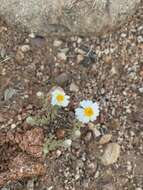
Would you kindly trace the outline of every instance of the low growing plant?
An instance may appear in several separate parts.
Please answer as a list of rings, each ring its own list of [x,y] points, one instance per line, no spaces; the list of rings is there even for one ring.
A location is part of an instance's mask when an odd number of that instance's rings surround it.
[[[80,102],[79,107],[75,109],[75,114],[76,118],[73,122],[73,128],[71,129],[65,129],[67,133],[67,139],[59,140],[57,140],[54,136],[50,136],[45,142],[43,150],[44,154],[48,154],[50,150],[51,151],[55,150],[59,147],[63,147],[68,148],[71,146],[73,140],[80,137],[81,133],[80,129],[86,125],[96,120],[99,115],[99,105],[95,102],[90,101],[92,100],[84,100]],[[51,124],[56,118],[58,114],[59,109],[64,108],[68,106],[70,101],[70,96],[66,95],[63,89],[59,87],[54,87],[47,96],[44,96],[43,93],[37,93],[38,98],[40,99],[41,107],[41,112],[42,114],[34,116],[29,116],[26,120],[27,123],[33,126],[38,126],[42,127],[42,126]]]

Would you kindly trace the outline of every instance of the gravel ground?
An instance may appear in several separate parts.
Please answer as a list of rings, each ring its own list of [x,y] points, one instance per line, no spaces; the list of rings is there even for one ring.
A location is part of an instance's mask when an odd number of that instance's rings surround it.
[[[26,173],[16,182],[7,183],[1,190],[34,190],[105,190],[143,190],[143,81],[143,7],[142,4],[136,13],[124,26],[113,32],[103,36],[86,38],[74,36],[69,38],[64,39],[56,38],[50,39],[32,35],[8,26],[1,20],[0,23],[0,130],[3,136],[0,139],[0,182],[4,172],[12,172],[10,168],[9,163],[17,156],[19,152],[29,156],[30,164],[36,163],[43,164],[45,172],[41,169],[37,176],[43,175],[37,178],[34,172],[32,177]],[[31,149],[27,150],[30,141],[34,141],[34,136],[26,145],[27,134],[37,134],[42,134],[38,138],[38,142],[42,143],[42,136],[46,137],[49,133],[56,134],[57,128],[64,129],[71,127],[74,116],[74,109],[79,103],[79,101],[87,98],[98,101],[101,109],[100,116],[95,124],[100,124],[99,131],[101,137],[95,138],[91,130],[84,130],[80,139],[74,141],[68,150],[58,149],[52,152],[45,158],[35,156]],[[37,92],[47,93],[54,85],[62,86],[67,94],[71,95],[72,103],[64,112],[61,112],[58,118],[49,126],[45,126],[40,133],[35,131],[32,127],[26,126],[25,121],[26,117],[30,114],[37,115],[39,112],[38,100],[36,96]],[[15,140],[18,134],[20,134],[24,144],[19,140]],[[14,134],[14,139],[8,134]],[[9,178],[11,182],[13,178]]]

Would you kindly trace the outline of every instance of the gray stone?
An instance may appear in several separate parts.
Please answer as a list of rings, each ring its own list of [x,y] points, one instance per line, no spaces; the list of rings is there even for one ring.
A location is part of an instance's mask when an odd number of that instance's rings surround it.
[[[102,157],[101,160],[104,165],[109,165],[114,163],[117,162],[118,159],[120,154],[120,145],[119,145],[116,143],[111,143],[109,144],[108,144]]]
[[[67,84],[70,80],[71,78],[69,73],[64,72],[62,73],[55,78],[56,85],[57,84],[61,86],[63,86],[67,85]]]
[[[79,90],[78,86],[73,82],[74,83],[71,83],[70,87],[70,91],[73,92],[78,92]]]
[[[9,24],[16,25],[19,27],[21,26],[28,29],[29,32],[34,32],[41,35],[44,34],[60,34],[58,35],[67,34],[84,34],[88,35],[91,33],[93,34],[103,31],[107,28],[108,29],[114,26],[119,25],[120,21],[125,21],[128,16],[132,15],[136,9],[137,5],[142,1],[140,0],[81,0],[0,0],[0,16],[4,18]]]
[[[62,45],[62,41],[58,40],[54,40],[53,45],[55,47],[60,47]]]
[[[59,52],[57,55],[58,59],[62,61],[66,61],[67,59],[67,57],[65,53],[63,52]]]

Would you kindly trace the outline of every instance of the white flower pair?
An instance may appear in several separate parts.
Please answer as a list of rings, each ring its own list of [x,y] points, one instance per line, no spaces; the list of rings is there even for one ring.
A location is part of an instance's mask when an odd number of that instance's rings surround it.
[[[82,122],[83,123],[87,123],[91,121],[95,121],[99,115],[99,106],[95,101],[95,103],[90,100],[84,100],[80,102],[80,107],[76,109],[75,110],[75,114],[78,120]],[[57,105],[63,107],[64,107],[68,106],[70,97],[66,95],[64,91],[62,90],[56,89],[52,92],[52,96],[51,103],[53,106]]]

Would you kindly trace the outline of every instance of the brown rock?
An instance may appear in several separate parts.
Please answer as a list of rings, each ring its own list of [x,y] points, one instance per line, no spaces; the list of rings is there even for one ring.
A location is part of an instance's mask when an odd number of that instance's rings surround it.
[[[25,151],[35,157],[41,157],[43,152],[43,148],[44,136],[43,130],[40,128],[34,128],[34,129],[27,131],[24,135],[22,140],[19,145],[20,148],[24,151]]]
[[[113,129],[117,129],[120,128],[120,123],[118,119],[112,119],[111,124],[110,122],[109,127]]]
[[[105,63],[110,64],[112,64],[112,57],[108,55],[108,56],[105,57]]]
[[[92,132],[90,131],[88,131],[84,138],[85,142],[88,143],[92,140],[93,136]]]
[[[9,171],[5,172],[0,174],[0,187],[4,186],[6,183],[11,181],[12,182],[16,181],[21,180],[24,178],[34,177],[42,175],[45,173],[45,169],[44,165],[38,162],[36,162],[30,161],[29,157],[28,156],[23,154],[20,154],[17,156],[10,162],[9,167]]]
[[[58,139],[63,139],[65,136],[65,130],[61,128],[56,130],[56,135]]]
[[[141,70],[140,73],[139,73],[142,78],[143,78],[143,70]]]
[[[106,144],[111,140],[112,136],[111,134],[107,134],[103,136],[102,136],[99,142],[99,144],[103,145]]]
[[[16,53],[16,54],[15,58],[18,63],[20,63],[24,58],[24,54],[19,48]]]
[[[77,63],[81,63],[83,61],[84,57],[84,55],[78,54],[77,57]]]

